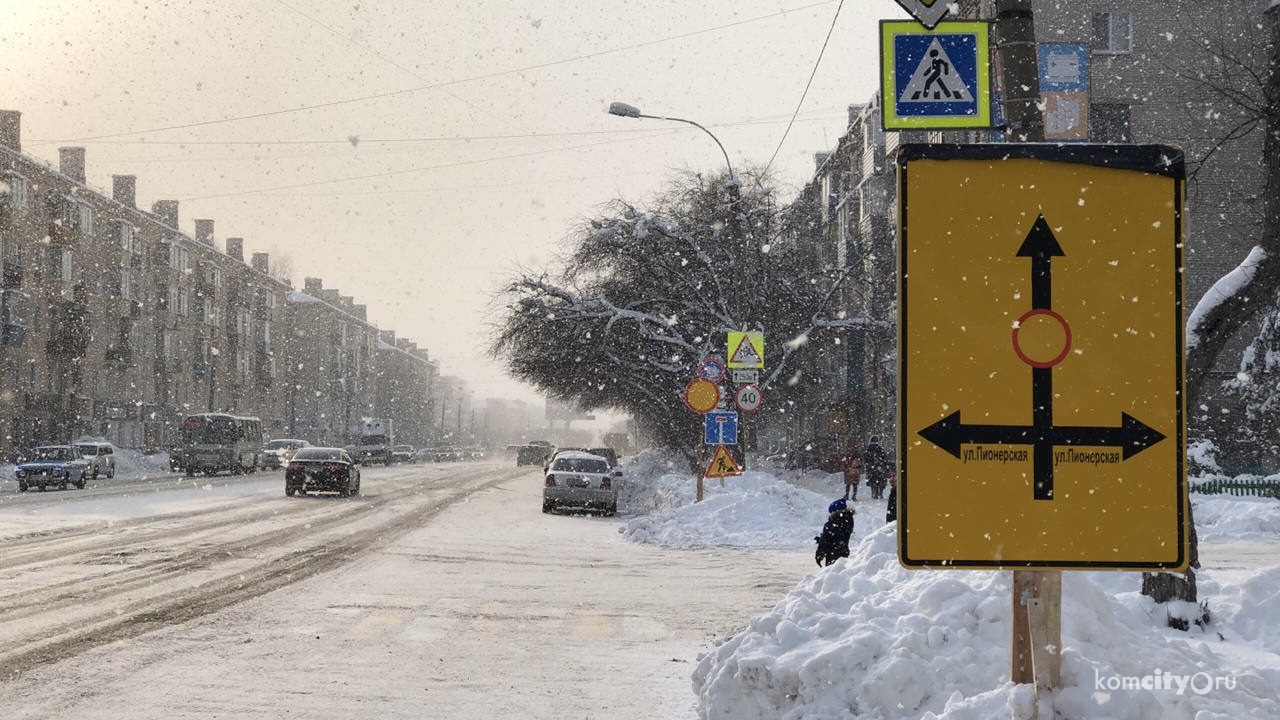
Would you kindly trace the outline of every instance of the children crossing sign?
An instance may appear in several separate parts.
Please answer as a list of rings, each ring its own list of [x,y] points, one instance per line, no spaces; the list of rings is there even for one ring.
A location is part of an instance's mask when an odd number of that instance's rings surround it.
[[[991,126],[989,24],[981,22],[940,22],[932,31],[913,21],[882,21],[881,28],[883,127],[888,130],[943,128],[978,128]]]
[[[764,367],[764,335],[760,332],[742,332],[732,331],[727,334],[728,367],[732,369],[759,369]]]

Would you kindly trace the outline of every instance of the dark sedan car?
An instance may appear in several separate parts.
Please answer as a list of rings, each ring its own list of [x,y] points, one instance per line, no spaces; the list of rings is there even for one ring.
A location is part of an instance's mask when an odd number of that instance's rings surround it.
[[[43,446],[34,449],[32,459],[19,465],[14,469],[19,491],[25,491],[33,485],[44,491],[48,485],[58,485],[64,490],[72,484],[81,489],[85,487],[86,479],[92,474],[89,461],[83,458],[78,448],[73,445]]]
[[[333,447],[308,447],[297,450],[289,461],[285,471],[286,495],[291,497],[296,493],[304,495],[309,491],[320,492],[335,492],[341,497],[358,495],[360,491],[360,468],[345,449]]]

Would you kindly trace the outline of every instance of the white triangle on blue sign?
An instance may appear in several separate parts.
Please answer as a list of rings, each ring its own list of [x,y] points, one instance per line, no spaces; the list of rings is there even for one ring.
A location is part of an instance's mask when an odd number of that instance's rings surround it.
[[[974,98],[963,80],[956,71],[954,64],[937,38],[933,38],[929,46],[898,100],[898,104],[930,102],[972,103]]]

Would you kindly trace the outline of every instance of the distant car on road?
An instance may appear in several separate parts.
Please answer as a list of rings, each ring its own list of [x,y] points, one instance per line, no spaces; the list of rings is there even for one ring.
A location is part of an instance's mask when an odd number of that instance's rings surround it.
[[[345,449],[334,447],[306,447],[298,450],[288,462],[285,472],[285,495],[291,497],[297,494],[305,495],[308,491],[323,492],[335,492],[341,497],[359,495],[361,478],[359,466]]]
[[[617,508],[618,489],[617,482],[622,476],[621,471],[610,467],[607,459],[590,453],[573,451],[562,451],[557,453],[547,470],[543,492],[543,513],[549,513],[561,507],[573,507],[598,510],[607,515],[615,515]]]
[[[94,478],[101,474],[105,474],[107,478],[113,478],[116,472],[116,461],[115,448],[110,442],[100,441],[78,441],[74,444],[80,451],[83,458],[93,466],[92,474]]]
[[[603,457],[609,461],[610,467],[617,467],[618,463],[618,454],[612,447],[598,447],[594,448],[589,448],[586,452]]]
[[[44,491],[48,485],[58,485],[65,490],[72,484],[81,489],[85,487],[87,478],[91,475],[96,476],[89,461],[85,460],[76,445],[36,446],[29,460],[15,467],[15,476],[18,483],[18,491],[23,492],[34,486]]]
[[[552,450],[550,446],[539,444],[527,444],[516,447],[516,462],[517,466],[530,465],[545,465],[550,456]]]
[[[279,469],[285,466],[296,451],[302,448],[310,446],[309,441],[297,439],[273,439],[264,444],[261,459],[261,465],[263,469]]]
[[[409,463],[414,462],[414,448],[410,445],[396,445],[391,447],[391,454],[392,462],[399,463]]]

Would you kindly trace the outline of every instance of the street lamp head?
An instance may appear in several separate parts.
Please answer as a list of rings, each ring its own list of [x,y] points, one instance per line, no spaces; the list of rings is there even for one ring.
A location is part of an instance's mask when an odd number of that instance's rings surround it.
[[[612,102],[608,109],[608,114],[624,117],[638,118],[642,115],[640,109],[628,104],[620,102]]]

